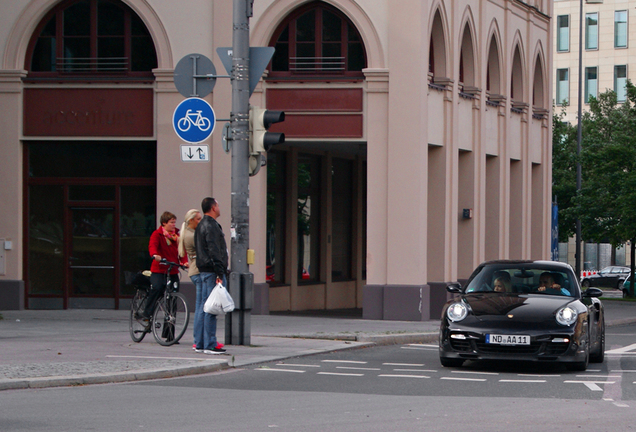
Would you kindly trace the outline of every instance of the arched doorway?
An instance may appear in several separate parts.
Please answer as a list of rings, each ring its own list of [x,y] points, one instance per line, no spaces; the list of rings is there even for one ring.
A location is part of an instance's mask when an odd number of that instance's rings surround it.
[[[154,226],[156,209],[156,141],[154,137],[154,101],[152,69],[157,67],[157,55],[149,31],[134,11],[119,0],[68,0],[60,3],[41,20],[30,41],[24,67],[28,72],[24,80],[24,170],[25,258],[24,275],[28,308],[119,308],[131,294],[131,287],[126,284],[125,274],[148,266],[147,242]]]

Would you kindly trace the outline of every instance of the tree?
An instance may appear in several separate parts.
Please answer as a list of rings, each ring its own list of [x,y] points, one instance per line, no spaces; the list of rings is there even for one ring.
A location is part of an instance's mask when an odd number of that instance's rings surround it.
[[[577,215],[573,201],[576,195],[576,168],[577,156],[576,152],[577,140],[577,128],[564,120],[566,106],[564,106],[559,114],[554,109],[553,124],[552,178],[552,189],[554,197],[559,207],[559,242],[566,242],[575,235]]]
[[[619,105],[615,92],[610,90],[590,100],[590,110],[583,115],[582,120],[583,135],[581,152],[582,186],[580,191],[573,201],[573,212],[581,219],[582,233],[584,239],[599,242],[608,242],[616,246],[632,240],[632,276],[634,272],[634,243],[636,235],[636,89],[628,80],[627,87],[627,100]]]

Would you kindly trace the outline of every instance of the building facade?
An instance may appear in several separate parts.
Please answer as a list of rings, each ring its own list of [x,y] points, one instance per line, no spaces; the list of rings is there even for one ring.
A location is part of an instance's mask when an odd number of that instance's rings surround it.
[[[583,3],[582,64],[582,108],[584,112],[589,108],[589,98],[609,90],[615,91],[619,102],[626,100],[625,84],[627,80],[636,68],[636,34],[633,30],[636,14],[636,1],[596,0],[587,0]],[[567,121],[577,123],[579,68],[579,34],[581,27],[581,2],[577,0],[555,0],[554,5],[554,72],[555,81],[553,97],[558,110],[565,108]]]
[[[583,22],[581,64],[583,73],[581,83],[583,112],[589,110],[589,99],[609,90],[616,92],[619,103],[626,100],[625,84],[628,78],[634,81],[633,72],[636,68],[636,31],[634,31],[636,20],[636,1],[600,0],[584,0],[583,5],[583,13],[581,17],[581,2],[577,0],[555,0],[553,17],[554,41],[554,87],[553,98],[558,112],[565,110],[565,120],[575,124],[578,120],[579,50],[579,33]],[[630,265],[630,247],[621,246],[615,249],[609,244],[600,244],[583,242],[581,249],[583,253],[582,270],[598,270],[610,265]],[[560,243],[559,260],[575,265],[575,242],[573,238],[567,243]]]
[[[552,1],[406,0],[255,0],[251,22],[251,46],[274,46],[277,52],[250,99],[251,105],[286,111],[286,120],[270,129],[286,132],[286,142],[268,151],[266,166],[250,180],[250,248],[255,249],[255,312],[361,308],[366,319],[428,320],[437,318],[446,297],[445,284],[468,278],[475,266],[486,259],[548,259],[550,247],[551,141]],[[214,196],[221,203],[221,226],[230,231],[231,157],[223,151],[220,127],[201,145],[209,145],[209,162],[181,161],[181,142],[171,125],[174,108],[184,99],[174,87],[173,72],[178,60],[191,53],[204,54],[222,71],[216,48],[232,46],[232,1],[193,0],[186,3],[149,0],[18,0],[2,6],[0,33],[0,124],[4,133],[0,145],[2,241],[0,308],[32,308],[127,307],[132,293],[125,274],[148,267],[147,240],[163,210],[177,214],[179,224],[188,209],[198,207],[203,197]],[[231,82],[220,78],[207,99],[219,119],[231,117]]]

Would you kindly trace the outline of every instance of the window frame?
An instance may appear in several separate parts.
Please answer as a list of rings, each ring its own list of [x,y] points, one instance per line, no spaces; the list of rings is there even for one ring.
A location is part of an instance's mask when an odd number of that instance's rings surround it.
[[[599,36],[599,12],[590,12],[585,14],[585,50],[598,50]],[[595,41],[595,46],[591,46],[590,41],[590,30],[593,26],[596,30]],[[588,24],[588,18],[593,16],[597,17],[596,18],[596,25],[592,26]]]
[[[617,101],[620,103],[627,101],[626,86],[628,69],[628,65],[627,64],[623,65],[614,65],[614,90],[617,96]],[[618,79],[624,79],[623,89],[620,94],[618,90],[619,86]],[[624,77],[618,77],[618,68],[624,68]],[[623,95],[622,99],[618,96],[621,94]]]
[[[60,3],[41,19],[31,36],[26,54],[24,67],[28,74],[24,81],[28,82],[47,81],[91,81],[98,80],[102,82],[107,81],[127,81],[131,80],[154,81],[154,75],[152,71],[159,64],[155,45],[150,32],[136,12],[123,2],[107,0],[69,0]],[[80,36],[89,39],[90,53],[88,70],[58,70],[59,60],[64,58],[65,40],[73,36],[64,34],[64,14],[67,9],[86,1],[89,6],[90,21],[89,26],[89,35]],[[124,58],[125,67],[120,70],[111,70],[99,67],[98,48],[98,42],[112,37],[123,39]],[[149,38],[154,52],[154,58],[149,60],[154,64],[149,70],[133,70],[133,41],[141,36],[134,34],[133,29],[136,23],[135,18],[143,25],[148,35],[140,35]],[[99,33],[97,12],[100,1],[116,6],[122,10],[124,22],[124,33],[120,35],[110,35],[106,33]],[[34,56],[35,50],[44,30],[53,20],[55,24],[55,36],[49,36],[54,44],[55,56],[51,70],[33,70]],[[106,59],[112,59],[117,57],[102,57]]]
[[[349,43],[357,43],[361,46],[363,58],[363,69],[367,67],[367,54],[365,45],[359,30],[345,14],[330,5],[319,2],[312,2],[293,11],[278,26],[269,42],[269,46],[276,47],[282,34],[287,30],[288,46],[287,56],[288,60],[288,71],[274,70],[274,58],[268,67],[269,73],[266,80],[323,80],[364,80],[364,72],[360,71],[349,71]],[[295,24],[299,18],[312,10],[321,12],[316,14],[314,19],[316,24],[313,41],[315,53],[321,52],[324,44],[322,27],[318,25],[322,22],[322,11],[327,11],[341,19],[341,41],[340,39],[342,57],[344,57],[345,67],[344,71],[327,71],[315,70],[303,72],[291,70],[289,59],[296,56],[297,41],[295,37]],[[348,36],[349,29],[355,30],[357,34],[357,42],[352,42]]]
[[[628,32],[629,27],[628,25],[629,19],[629,15],[628,10],[617,10],[614,14],[614,47],[620,49],[628,47],[628,39],[629,41]],[[625,28],[624,37],[624,45],[618,45],[618,29],[620,24],[624,24]],[[625,21],[618,21],[616,15],[620,13],[624,13],[625,17]]]
[[[570,15],[558,15],[557,18],[557,52],[570,52]],[[563,29],[567,29],[567,39],[566,43],[567,47],[563,49],[561,47],[562,43],[561,30]],[[567,18],[567,26],[561,26],[560,22],[562,18]]]
[[[585,70],[585,87],[584,102],[589,105],[589,100],[590,96],[592,96],[596,98],[598,97],[598,67],[594,66],[596,67],[586,67]],[[596,88],[594,94],[590,94],[590,90],[589,85],[591,80],[587,77],[590,71],[594,70],[596,74],[596,78],[594,80],[596,83]]]
[[[569,105],[570,97],[570,85],[569,68],[558,68],[556,75],[556,106],[560,106],[564,105],[564,101]],[[567,82],[567,94],[565,97],[561,97],[560,84],[562,80],[559,80],[559,75],[561,71],[565,71],[566,75],[567,75],[565,80],[563,80]]]

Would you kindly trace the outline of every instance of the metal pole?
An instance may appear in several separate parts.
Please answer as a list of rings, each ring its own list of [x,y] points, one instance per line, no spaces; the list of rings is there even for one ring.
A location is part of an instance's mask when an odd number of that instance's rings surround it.
[[[583,15],[583,0],[580,0],[579,38],[578,81],[578,113],[577,136],[577,154],[576,177],[576,185],[577,195],[581,192],[582,172],[580,161],[582,134],[582,79],[583,69],[582,65],[583,27],[584,22]],[[575,270],[576,274],[580,279],[581,271],[581,222],[580,218],[577,218],[576,223],[576,229],[575,240],[576,244],[575,255]]]
[[[243,282],[249,279],[249,268],[247,262],[247,250],[249,246],[249,97],[249,19],[252,9],[252,0],[233,0],[232,81],[232,111],[231,115],[232,145],[231,250],[231,271],[229,287],[237,307],[236,311],[226,315],[225,340],[227,344],[250,345],[249,311],[245,312],[241,306],[246,303],[241,296],[246,292]]]

